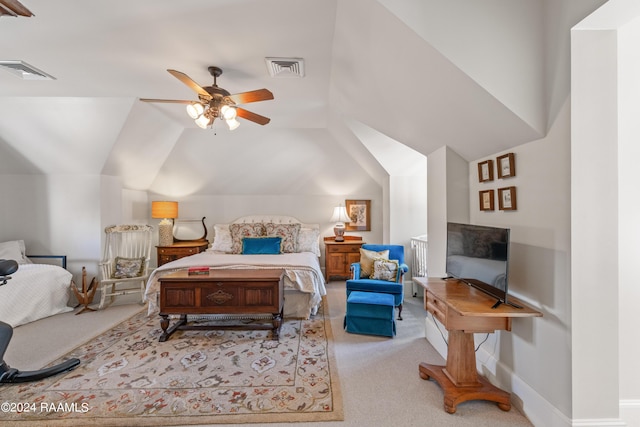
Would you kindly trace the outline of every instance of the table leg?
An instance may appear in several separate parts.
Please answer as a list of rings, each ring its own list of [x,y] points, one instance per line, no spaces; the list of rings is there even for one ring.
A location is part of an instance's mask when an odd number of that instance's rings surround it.
[[[282,324],[282,312],[278,313],[274,313],[272,318],[273,332],[274,339],[279,340],[279,335]]]
[[[161,318],[161,327],[163,331],[162,335],[160,336],[159,341],[162,342],[166,341],[170,336],[176,330],[187,322],[187,316],[184,314],[180,316],[180,319],[169,328],[169,316],[164,314],[160,314]]]
[[[421,378],[427,380],[431,378],[438,382],[444,393],[444,407],[446,412],[455,413],[457,404],[470,400],[487,400],[496,402],[501,410],[506,411],[511,410],[510,394],[494,386],[477,374],[475,356],[473,333],[465,333],[461,331],[451,330],[449,334],[447,362],[446,366],[434,365],[426,363],[419,363],[419,374]]]

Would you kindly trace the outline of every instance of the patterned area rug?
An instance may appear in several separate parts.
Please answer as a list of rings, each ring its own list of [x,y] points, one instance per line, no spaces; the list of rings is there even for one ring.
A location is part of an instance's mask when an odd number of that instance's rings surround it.
[[[161,332],[159,318],[148,319],[145,313],[139,314],[75,350],[63,358],[78,357],[82,362],[75,370],[34,383],[2,385],[0,389],[1,400],[12,405],[0,418],[26,424],[63,426],[88,425],[195,425],[199,424],[293,422],[343,420],[342,400],[334,358],[332,354],[330,322],[325,317],[326,307],[310,320],[286,320],[283,324],[279,341],[271,340],[271,331],[247,330],[177,331],[165,342],[157,342]]]

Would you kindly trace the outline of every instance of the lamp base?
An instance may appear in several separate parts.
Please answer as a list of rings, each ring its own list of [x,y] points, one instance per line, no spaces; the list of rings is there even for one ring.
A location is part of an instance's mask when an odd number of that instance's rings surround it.
[[[158,246],[171,246],[173,243],[173,227],[170,221],[161,221],[158,226],[159,234],[159,239]]]
[[[344,242],[344,238],[345,228],[343,227],[334,227],[334,232],[335,236],[334,240],[337,242]]]

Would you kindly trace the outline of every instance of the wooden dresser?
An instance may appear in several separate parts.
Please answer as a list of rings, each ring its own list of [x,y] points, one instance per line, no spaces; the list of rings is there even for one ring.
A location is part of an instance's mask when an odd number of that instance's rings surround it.
[[[208,240],[200,240],[196,241],[180,241],[168,246],[157,246],[157,263],[158,267],[169,262],[188,256],[203,252],[208,248],[209,244]]]
[[[344,236],[345,242],[335,242],[334,237],[324,237],[325,249],[325,274],[327,282],[332,279],[336,279],[345,280],[351,277],[350,267],[352,263],[356,263],[360,261],[360,248],[365,243],[359,236]]]

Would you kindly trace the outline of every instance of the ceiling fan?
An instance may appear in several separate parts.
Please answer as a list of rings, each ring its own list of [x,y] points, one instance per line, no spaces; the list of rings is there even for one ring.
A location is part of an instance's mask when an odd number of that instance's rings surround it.
[[[168,69],[167,71],[197,93],[199,101],[154,99],[140,98],[142,102],[173,103],[187,104],[187,114],[194,119],[198,126],[205,129],[211,125],[217,117],[225,121],[231,130],[236,129],[240,123],[235,119],[238,117],[249,120],[261,125],[265,125],[270,122],[269,118],[256,114],[238,106],[238,104],[243,104],[274,99],[273,93],[266,89],[260,89],[236,94],[232,94],[217,85],[217,79],[222,73],[222,69],[211,65],[208,70],[214,79],[213,85],[201,87],[185,74],[176,70]]]

